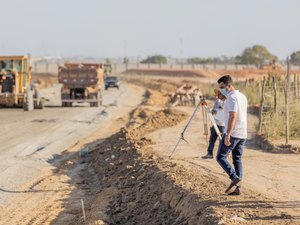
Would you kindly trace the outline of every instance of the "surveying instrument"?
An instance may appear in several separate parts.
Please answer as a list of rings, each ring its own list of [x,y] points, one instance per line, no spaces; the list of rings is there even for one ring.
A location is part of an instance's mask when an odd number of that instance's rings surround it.
[[[205,99],[205,97],[202,96],[200,97],[200,101],[197,105],[192,114],[181,133],[179,138],[175,145],[173,150],[170,155],[169,157],[170,159],[175,152],[181,140],[185,141],[187,143],[189,142],[185,139],[184,135],[188,128],[192,120],[195,116],[200,107],[202,108],[203,123],[204,129],[204,133],[206,136],[206,140],[208,143],[208,122],[207,124],[208,119],[208,117],[219,138],[221,141],[222,136],[221,132],[219,130],[211,111]]]

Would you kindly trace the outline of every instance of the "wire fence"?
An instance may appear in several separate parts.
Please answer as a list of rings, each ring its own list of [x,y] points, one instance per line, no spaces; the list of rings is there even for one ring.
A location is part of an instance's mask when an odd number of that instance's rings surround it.
[[[258,132],[263,135],[267,138],[285,137],[286,143],[284,144],[288,145],[290,137],[300,137],[300,81],[299,83],[300,76],[296,74],[290,75],[289,73],[285,76],[273,74],[270,74],[258,83],[260,99],[259,121]]]

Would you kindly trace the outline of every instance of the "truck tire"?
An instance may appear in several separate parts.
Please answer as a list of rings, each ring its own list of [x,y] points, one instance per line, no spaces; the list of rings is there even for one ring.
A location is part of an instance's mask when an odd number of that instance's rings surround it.
[[[38,90],[34,90],[34,99],[35,97],[34,104],[34,109],[43,109],[43,102],[40,94]]]
[[[65,100],[70,98],[70,95],[65,93],[61,93],[61,100]],[[62,107],[71,107],[72,105],[72,103],[70,102],[62,102]]]
[[[101,89],[98,93],[98,101],[100,107],[101,105],[102,107],[103,103],[102,90]]]
[[[94,94],[92,93],[88,95],[88,99],[91,100],[95,100],[96,98]],[[95,103],[93,102],[88,103],[90,104],[90,107],[94,107],[95,105]]]
[[[32,111],[34,108],[34,102],[33,93],[31,89],[29,87],[26,91],[26,94],[24,99],[23,106],[24,111]]]
[[[72,107],[72,103],[70,102],[62,102],[62,107]]]
[[[35,109],[43,109],[44,107],[43,101],[41,100],[40,99],[37,103],[37,107],[36,105]]]
[[[90,105],[90,107],[99,107],[101,104],[101,96],[100,92],[96,93],[90,95],[90,99],[94,100],[96,102],[91,102]]]
[[[95,103],[95,107],[100,107],[101,103],[101,96],[99,91],[97,94],[97,102]]]

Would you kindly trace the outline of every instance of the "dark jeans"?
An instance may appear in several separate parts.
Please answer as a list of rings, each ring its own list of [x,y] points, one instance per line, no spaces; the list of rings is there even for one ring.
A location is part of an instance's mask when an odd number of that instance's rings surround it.
[[[243,147],[246,141],[246,139],[241,139],[233,137],[230,137],[230,141],[231,145],[230,146],[226,146],[224,142],[225,138],[224,134],[220,143],[216,159],[217,159],[217,161],[224,170],[229,176],[231,180],[237,178],[238,176],[241,180],[242,178],[242,161]],[[232,156],[234,168],[234,170],[228,162],[226,158],[226,157],[232,150]]]
[[[208,154],[214,155],[213,154],[213,150],[215,145],[216,139],[217,141],[218,136],[213,126],[210,129],[210,134],[209,145],[207,150]],[[224,133],[224,131],[225,127],[223,126],[218,126],[219,131],[222,133]]]

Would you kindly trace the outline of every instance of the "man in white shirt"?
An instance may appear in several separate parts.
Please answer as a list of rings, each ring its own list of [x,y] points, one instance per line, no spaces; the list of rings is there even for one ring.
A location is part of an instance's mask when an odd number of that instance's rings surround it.
[[[240,195],[240,183],[242,179],[242,160],[243,148],[247,138],[247,111],[248,103],[245,95],[240,92],[234,88],[232,78],[228,75],[226,75],[221,77],[218,81],[220,91],[226,98],[224,105],[225,129],[225,133],[220,143],[216,159],[220,165],[229,176],[231,180],[230,186],[226,189],[225,193],[229,193],[228,195]],[[232,156],[234,168],[229,164],[226,158],[230,152],[232,152]],[[230,193],[231,189],[236,187],[234,191]]]
[[[218,89],[215,89],[216,100],[215,100],[213,109],[211,111],[217,126],[221,134],[225,133],[224,132],[225,127],[224,116],[224,112],[223,107],[225,99],[226,99],[224,95],[222,95]],[[209,143],[207,150],[207,154],[203,156],[202,155],[202,159],[213,159],[213,151],[215,144],[216,140],[218,139],[218,135],[216,131],[215,130],[214,126],[211,126],[210,130],[210,134]]]

